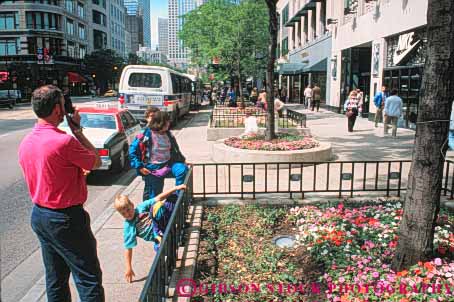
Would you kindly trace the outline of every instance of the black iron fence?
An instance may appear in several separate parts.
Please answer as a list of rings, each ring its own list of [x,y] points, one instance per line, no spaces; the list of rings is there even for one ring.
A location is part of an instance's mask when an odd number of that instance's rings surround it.
[[[236,195],[241,198],[248,197],[254,198],[259,194],[282,193],[289,194],[291,199],[298,194],[303,198],[309,193],[325,193],[330,196],[334,194],[340,197],[346,193],[351,197],[358,195],[362,192],[371,193],[371,192],[384,193],[389,196],[393,193],[399,197],[402,191],[406,190],[411,161],[406,159],[398,161],[343,161],[331,162],[293,163],[219,163],[199,164],[193,165],[194,177],[194,196],[203,198],[214,195]],[[445,165],[442,194],[453,199],[454,191],[454,162],[446,160]]]
[[[187,175],[184,183],[187,185],[187,189],[179,196],[161,241],[159,249],[156,254],[146,281],[141,293],[139,300],[141,302],[163,302],[167,297],[167,292],[171,279],[171,275],[176,266],[178,248],[183,245],[185,221],[188,211],[188,207],[192,199],[192,169],[190,169]]]
[[[215,107],[212,111],[210,117],[210,123],[212,128],[243,128],[247,117],[246,112],[257,118],[257,125],[260,127],[266,127],[267,113],[266,111],[260,108],[252,107],[246,107],[245,109],[224,107]],[[284,114],[279,114],[275,121],[280,128],[298,128],[306,127],[306,115],[292,110],[286,109]]]

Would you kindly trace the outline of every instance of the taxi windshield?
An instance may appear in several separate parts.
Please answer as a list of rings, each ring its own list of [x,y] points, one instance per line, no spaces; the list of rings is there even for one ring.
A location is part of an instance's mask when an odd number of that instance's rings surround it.
[[[103,114],[80,113],[81,121],[81,126],[84,128],[90,128],[111,129],[113,130],[117,128],[116,127],[115,117],[113,115]],[[68,127],[66,119],[65,119],[62,125],[64,127]]]

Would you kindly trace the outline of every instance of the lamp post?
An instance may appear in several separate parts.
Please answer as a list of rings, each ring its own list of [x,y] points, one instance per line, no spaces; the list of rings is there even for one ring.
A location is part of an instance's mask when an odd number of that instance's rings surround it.
[[[112,88],[114,91],[115,87],[115,79],[117,75],[117,73],[118,67],[116,66],[114,66],[113,69],[114,70],[112,78]]]

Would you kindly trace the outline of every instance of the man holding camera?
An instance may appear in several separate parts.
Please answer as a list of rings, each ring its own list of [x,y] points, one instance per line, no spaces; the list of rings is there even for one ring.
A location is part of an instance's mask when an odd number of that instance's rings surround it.
[[[89,214],[82,208],[87,198],[86,173],[91,170],[97,168],[102,164],[96,149],[85,137],[80,126],[80,116],[70,103],[65,104],[64,96],[58,88],[52,85],[47,85],[36,89],[32,96],[32,109],[39,119],[31,133],[26,136],[19,147],[19,162],[27,183],[31,199],[34,204],[31,217],[31,226],[40,241],[45,269],[47,298],[49,302],[71,301],[71,295],[68,282],[70,273],[72,273],[80,298],[82,302],[101,302],[105,300],[102,284],[102,273],[97,255],[96,240],[91,230]],[[74,136],[70,136],[56,127],[64,120],[65,115]]]

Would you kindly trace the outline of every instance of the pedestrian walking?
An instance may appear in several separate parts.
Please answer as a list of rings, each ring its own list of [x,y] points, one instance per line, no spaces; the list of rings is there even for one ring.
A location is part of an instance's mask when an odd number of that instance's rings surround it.
[[[364,112],[364,97],[363,93],[360,89],[356,89],[357,94],[358,106],[358,115],[362,117],[362,113]]]
[[[398,93],[397,89],[392,89],[390,96],[386,100],[384,110],[384,135],[388,134],[388,125],[391,124],[392,128],[392,137],[397,139],[397,124],[398,120],[402,113],[403,102],[401,98],[396,94]]]
[[[258,98],[256,106],[262,109],[266,110],[267,104],[267,93],[265,88],[262,88],[258,97]]]
[[[374,98],[374,103],[376,108],[376,112],[374,120],[375,122],[375,128],[379,127],[378,126],[378,122],[381,122],[383,119],[383,107],[384,109],[386,99],[388,95],[387,90],[387,86],[383,85],[380,92],[377,93]]]
[[[229,90],[228,95],[229,107],[237,107],[236,98],[236,96],[235,91],[233,87],[232,86]]]
[[[101,160],[96,149],[86,138],[80,125],[80,116],[77,109],[73,108],[73,113],[71,117],[66,113],[63,93],[56,86],[47,85],[38,88],[33,92],[31,100],[33,110],[38,120],[31,133],[27,135],[21,143],[19,149],[19,162],[25,178],[33,204],[31,219],[31,227],[36,234],[40,242],[45,270],[47,301],[52,302],[71,301],[71,294],[69,284],[69,277],[71,272],[78,291],[80,302],[100,302],[105,301],[104,290],[102,284],[102,273],[97,255],[96,240],[91,230],[89,214],[84,210],[83,206],[87,199],[86,173],[101,166]],[[65,116],[73,121],[68,123],[73,136],[69,135],[58,129],[58,125],[64,120]]]
[[[454,103],[453,101],[452,106],[450,120],[449,132],[448,141],[448,145],[450,149],[450,150],[454,150]]]
[[[255,106],[257,104],[258,92],[256,87],[254,87],[251,92],[251,101],[254,105]]]
[[[149,198],[153,198],[162,192],[165,178],[168,174],[176,178],[176,185],[182,184],[186,176],[188,169],[185,158],[181,152],[175,138],[169,130],[170,124],[170,118],[166,112],[159,111],[155,113],[150,124],[131,144],[129,152],[131,167],[136,169],[138,175],[144,176],[145,186],[148,191]]]
[[[317,113],[319,110],[321,98],[321,91],[320,87],[316,84],[314,84],[314,86],[312,90],[313,100],[311,108],[311,111],[314,111],[315,106],[317,109]]]
[[[311,106],[311,101],[313,96],[313,92],[310,84],[305,88],[304,93],[304,104],[305,108],[309,108],[310,104]]]
[[[217,92],[215,87],[212,91],[211,96],[211,100],[212,104],[217,104]]]
[[[345,102],[344,107],[344,111],[346,112],[346,116],[348,120],[348,132],[353,132],[354,127],[355,123],[358,113],[358,106],[357,95],[356,91],[352,91],[349,96],[348,100]]]

